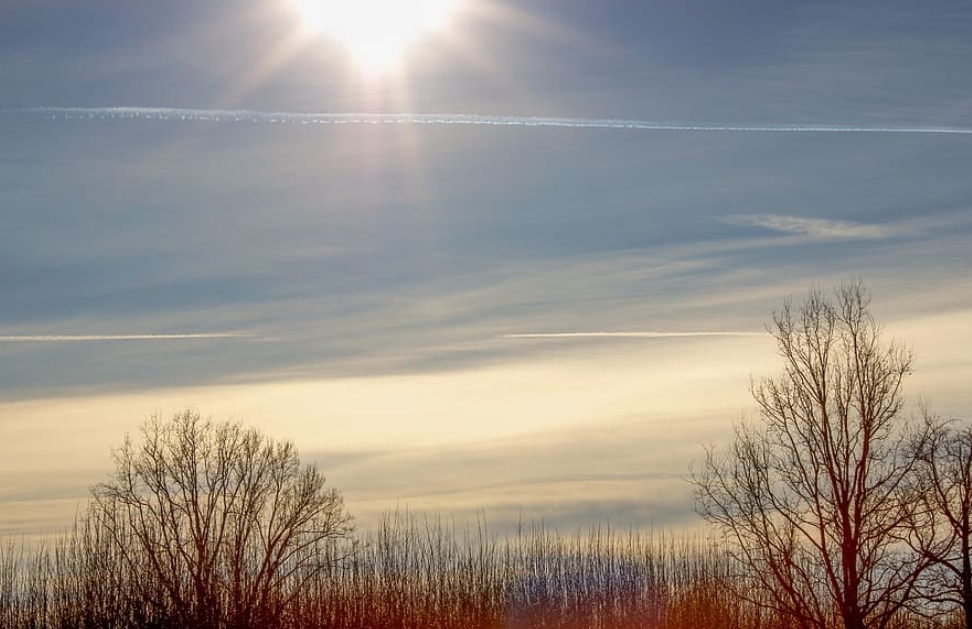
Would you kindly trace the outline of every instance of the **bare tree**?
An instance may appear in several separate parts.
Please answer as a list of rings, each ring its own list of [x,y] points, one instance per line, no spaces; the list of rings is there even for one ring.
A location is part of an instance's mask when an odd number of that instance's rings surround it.
[[[926,413],[931,438],[915,446],[916,463],[913,500],[910,504],[913,529],[912,545],[931,563],[923,579],[923,595],[926,601],[946,606],[946,610],[958,606],[963,612],[966,629],[972,629],[972,523],[972,426],[941,421]]]
[[[903,418],[901,386],[912,365],[911,354],[896,343],[883,344],[880,329],[868,310],[869,296],[862,283],[840,286],[833,301],[820,289],[814,289],[797,312],[788,300],[769,328],[784,364],[782,375],[752,382],[751,391],[759,409],[760,422],[739,424],[727,452],[709,448],[701,468],[692,472],[700,514],[723,530],[732,554],[742,568],[740,593],[796,623],[799,627],[821,629],[838,625],[846,629],[885,628],[914,596],[922,562],[902,542],[907,532],[907,517],[899,501],[916,461],[909,454],[909,442],[924,444],[923,428]]]
[[[295,594],[304,580],[312,578],[335,557],[330,543],[351,533],[350,519],[339,493],[325,485],[325,478],[314,465],[301,465],[293,443],[273,441],[255,430],[230,422],[214,422],[187,410],[167,422],[156,416],[142,426],[140,444],[128,439],[114,453],[116,468],[109,480],[93,488],[94,504],[129,573],[136,574],[158,615],[173,625],[209,628],[266,626],[276,620],[288,594]]]

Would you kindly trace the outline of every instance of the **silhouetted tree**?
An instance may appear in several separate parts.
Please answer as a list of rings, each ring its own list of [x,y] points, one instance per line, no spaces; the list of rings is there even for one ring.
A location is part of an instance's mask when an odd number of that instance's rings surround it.
[[[916,445],[915,454],[917,458],[913,498],[909,506],[913,517],[913,545],[931,564],[923,580],[923,593],[926,600],[932,603],[962,608],[966,629],[972,629],[972,516],[972,426],[940,421],[932,416],[927,416],[932,438]]]
[[[759,423],[740,423],[728,451],[708,449],[702,466],[693,473],[699,513],[721,528],[740,567],[740,593],[807,628],[884,629],[913,597],[922,566],[920,558],[901,543],[908,530],[907,512],[901,508],[902,492],[916,463],[908,443],[924,444],[926,429],[903,418],[901,386],[912,365],[911,354],[896,343],[882,343],[880,329],[868,310],[869,296],[861,282],[839,287],[833,300],[816,288],[796,312],[789,301],[774,316],[770,330],[784,364],[781,376],[754,381],[750,389],[759,409]]]
[[[142,426],[140,444],[128,439],[114,452],[115,470],[108,481],[93,488],[93,508],[117,548],[125,569],[136,576],[163,625],[207,628],[258,627],[276,623],[288,597],[334,560],[333,542],[351,533],[350,518],[337,491],[325,485],[325,478],[314,465],[301,465],[293,443],[275,441],[256,431],[231,422],[214,422],[188,410],[167,421],[154,416]]]

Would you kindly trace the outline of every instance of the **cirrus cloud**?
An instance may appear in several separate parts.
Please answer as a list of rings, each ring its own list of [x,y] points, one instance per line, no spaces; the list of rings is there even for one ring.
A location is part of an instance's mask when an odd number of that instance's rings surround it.
[[[808,236],[819,239],[834,240],[850,239],[861,240],[877,240],[889,238],[901,234],[902,230],[894,226],[862,223],[846,221],[774,214],[744,214],[728,216],[722,219],[724,222],[737,225],[759,227],[787,234]]]
[[[43,343],[77,342],[116,341],[147,341],[170,340],[203,340],[253,338],[251,334],[240,332],[212,332],[210,333],[178,333],[144,334],[85,335],[55,335],[51,334],[29,335],[0,335],[0,343],[38,342]]]
[[[743,336],[757,336],[761,334],[756,332],[730,331],[698,331],[676,332],[641,331],[577,331],[575,332],[531,333],[516,333],[503,335],[503,338],[514,339],[573,339],[596,338],[675,338]]]

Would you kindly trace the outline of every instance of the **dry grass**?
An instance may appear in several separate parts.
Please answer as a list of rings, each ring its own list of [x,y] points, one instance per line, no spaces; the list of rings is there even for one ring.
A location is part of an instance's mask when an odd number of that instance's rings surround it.
[[[731,594],[731,565],[718,547],[702,540],[649,533],[620,533],[602,527],[571,535],[527,524],[510,538],[498,539],[490,535],[483,520],[475,530],[459,530],[441,521],[389,513],[378,530],[355,542],[351,560],[337,561],[351,549],[346,546],[330,548],[336,561],[299,589],[285,580],[266,602],[266,615],[242,619],[233,613],[233,600],[220,601],[217,628],[282,627],[301,629],[525,629],[537,627],[572,629],[789,629]],[[0,627],[7,629],[76,628],[135,629],[196,627],[191,618],[168,603],[151,578],[125,570],[96,520],[80,520],[74,530],[45,546],[31,550],[15,540],[0,546]]]

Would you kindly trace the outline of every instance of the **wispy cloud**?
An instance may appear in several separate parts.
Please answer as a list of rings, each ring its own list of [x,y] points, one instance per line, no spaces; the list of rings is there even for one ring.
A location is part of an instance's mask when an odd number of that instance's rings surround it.
[[[0,342],[7,343],[31,342],[44,343],[107,341],[154,341],[177,340],[199,340],[253,338],[252,334],[244,332],[214,332],[212,333],[187,333],[153,334],[98,335],[0,335]]]
[[[573,339],[596,338],[680,338],[703,337],[735,337],[758,336],[763,333],[735,331],[699,331],[677,332],[639,331],[579,331],[577,332],[542,333],[519,333],[503,335],[503,338],[516,339]]]
[[[774,214],[748,214],[727,216],[721,220],[731,224],[760,227],[787,234],[804,235],[822,239],[844,239],[875,240],[888,238],[901,234],[904,230],[897,226],[871,224],[815,218]]]

